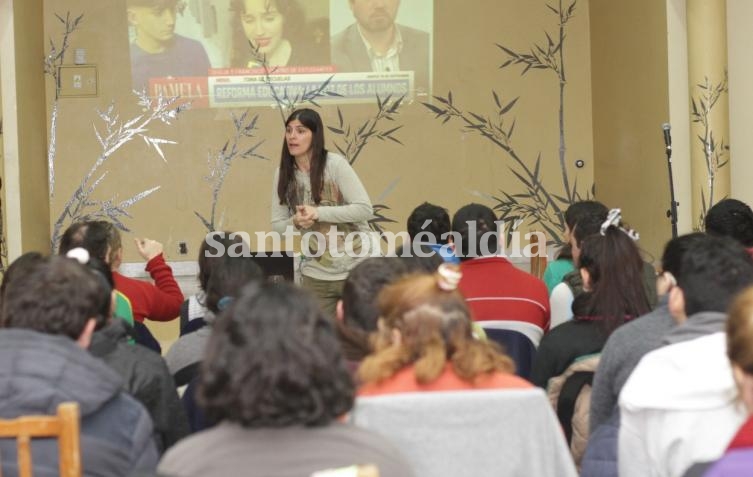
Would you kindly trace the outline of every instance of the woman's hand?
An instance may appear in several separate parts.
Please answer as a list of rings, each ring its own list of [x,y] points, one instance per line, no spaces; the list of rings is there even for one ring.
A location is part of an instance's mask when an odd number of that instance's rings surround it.
[[[299,228],[303,228],[308,229],[317,221],[319,217],[317,208],[309,205],[301,205],[297,206],[297,210],[295,215],[293,219],[294,224]]]

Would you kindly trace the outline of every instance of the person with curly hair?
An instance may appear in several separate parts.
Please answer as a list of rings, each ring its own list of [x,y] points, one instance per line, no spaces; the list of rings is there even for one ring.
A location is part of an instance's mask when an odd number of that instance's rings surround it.
[[[508,388],[530,388],[532,384],[514,375],[514,362],[492,342],[475,339],[472,332],[472,320],[464,298],[456,288],[460,273],[456,266],[445,264],[434,274],[416,274],[407,276],[384,288],[378,297],[378,307],[381,317],[373,340],[375,352],[363,361],[358,374],[363,385],[358,394],[365,396],[405,392]]]
[[[741,243],[752,256],[753,254],[753,210],[745,203],[735,199],[725,199],[718,202],[708,210],[705,220],[705,231],[711,235],[731,237]]]
[[[301,289],[289,284],[265,282],[248,286],[234,302],[217,318],[201,372],[198,398],[210,419],[220,423],[213,428],[199,433],[181,442],[168,452],[160,464],[159,471],[172,476],[235,475],[243,468],[246,476],[310,475],[316,471],[359,464],[375,464],[380,474],[399,477],[414,475],[399,452],[382,438],[365,430],[344,424],[338,419],[352,409],[355,396],[354,384],[345,366],[331,320],[324,316],[314,298]]]

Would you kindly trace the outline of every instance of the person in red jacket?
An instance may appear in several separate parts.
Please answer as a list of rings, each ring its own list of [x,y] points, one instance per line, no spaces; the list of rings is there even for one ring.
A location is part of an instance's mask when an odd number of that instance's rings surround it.
[[[92,255],[109,264],[112,270],[116,289],[128,298],[132,308],[134,320],[141,323],[146,319],[157,321],[170,321],[178,317],[184,297],[173,275],[172,270],[165,260],[161,243],[150,239],[142,238],[134,239],[139,252],[146,262],[146,269],[154,283],[127,277],[118,272],[122,261],[123,249],[120,233],[112,223],[105,221],[86,221],[71,225],[60,242],[70,242],[87,249]]]

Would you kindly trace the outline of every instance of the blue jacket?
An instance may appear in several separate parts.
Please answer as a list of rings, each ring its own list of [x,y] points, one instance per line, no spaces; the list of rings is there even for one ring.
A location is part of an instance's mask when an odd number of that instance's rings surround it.
[[[619,409],[615,409],[610,418],[603,424],[598,427],[590,436],[586,451],[581,462],[581,477],[618,477],[618,467],[617,463],[618,455],[619,413]]]

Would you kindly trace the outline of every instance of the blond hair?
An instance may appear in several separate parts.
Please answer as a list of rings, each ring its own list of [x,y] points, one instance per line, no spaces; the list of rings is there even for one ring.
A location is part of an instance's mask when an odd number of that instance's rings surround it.
[[[730,361],[738,366],[747,374],[753,375],[753,286],[743,291],[733,302],[729,310],[729,315],[726,326],[727,336],[727,351]]]
[[[414,364],[417,381],[422,384],[431,383],[439,377],[448,361],[460,379],[472,382],[479,376],[495,372],[514,373],[514,363],[496,344],[475,339],[472,334],[470,313],[461,294],[456,290],[444,290],[440,287],[442,277],[435,273],[409,275],[384,288],[378,298],[377,304],[380,314],[381,328],[372,335],[374,353],[366,358],[359,369],[359,377],[364,384],[379,382],[389,378],[405,367]],[[399,331],[401,338],[399,345],[393,344],[393,330]]]

